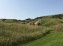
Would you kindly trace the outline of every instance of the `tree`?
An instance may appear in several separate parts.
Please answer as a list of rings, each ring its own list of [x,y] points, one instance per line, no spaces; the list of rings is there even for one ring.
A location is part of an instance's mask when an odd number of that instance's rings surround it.
[[[27,20],[31,20],[31,18],[27,18],[29,19],[25,19]]]
[[[3,23],[6,19],[2,19]]]

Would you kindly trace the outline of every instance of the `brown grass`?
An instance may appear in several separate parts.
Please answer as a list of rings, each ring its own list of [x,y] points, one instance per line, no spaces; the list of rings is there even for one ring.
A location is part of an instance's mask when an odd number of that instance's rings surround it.
[[[60,24],[56,24],[58,25],[55,25],[55,30],[59,32],[61,31],[62,27]]]
[[[19,44],[23,44],[30,41],[37,39],[43,36],[43,34],[47,34],[47,31],[42,29],[44,29],[44,28],[37,26],[33,26],[21,24],[15,23],[0,23],[0,46],[17,46]]]

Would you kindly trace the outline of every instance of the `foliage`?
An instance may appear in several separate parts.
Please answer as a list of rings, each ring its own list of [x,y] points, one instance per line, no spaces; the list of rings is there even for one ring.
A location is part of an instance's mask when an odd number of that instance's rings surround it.
[[[62,19],[63,18],[63,14],[59,14],[57,15],[53,15],[52,18],[57,18]]]
[[[38,17],[34,19],[18,20],[14,19],[7,20],[9,19],[2,19],[4,20],[0,22],[0,46],[19,46],[17,45],[23,46],[21,45],[30,46],[62,46],[63,44],[62,45],[63,41],[63,36],[62,38],[63,34],[62,29],[63,31],[62,27],[63,29],[63,14],[57,14],[59,15],[55,15],[51,16],[53,15],[49,16]],[[41,24],[42,25],[38,26],[27,25],[28,22],[35,22],[40,19],[41,21],[40,20]],[[57,25],[61,24],[60,25],[62,26],[55,26]],[[59,32],[56,31],[60,30],[59,31]],[[10,22],[10,20],[11,20],[11,21]],[[42,39],[39,39],[40,38]],[[37,41],[37,39],[38,39],[38,40]],[[35,41],[34,42],[34,40],[35,40]],[[33,42],[30,42],[31,41]],[[31,43],[28,43],[29,42]],[[28,44],[25,44],[26,43]]]
[[[27,46],[63,46],[63,24],[61,24],[62,27],[60,31],[58,32],[56,31],[55,26],[48,28],[50,29],[50,33],[43,37],[34,41],[30,42],[24,45]]]

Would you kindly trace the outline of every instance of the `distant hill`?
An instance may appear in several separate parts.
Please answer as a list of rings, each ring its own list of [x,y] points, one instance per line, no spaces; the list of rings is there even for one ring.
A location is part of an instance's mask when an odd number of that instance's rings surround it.
[[[63,23],[63,14],[55,14],[57,15],[52,15],[46,16],[38,17],[34,19],[29,20],[25,20],[25,23],[33,22],[34,21],[35,22],[39,20],[41,20],[41,26],[51,26],[55,25],[59,23]]]
[[[57,14],[55,15],[51,15],[45,16],[37,17],[34,19],[29,18],[24,20],[20,20],[14,19],[0,19],[0,21],[7,22],[22,22],[22,24],[25,24],[32,21],[36,21],[40,19],[46,19],[51,18],[56,19],[54,18],[59,19],[63,19],[63,14]]]

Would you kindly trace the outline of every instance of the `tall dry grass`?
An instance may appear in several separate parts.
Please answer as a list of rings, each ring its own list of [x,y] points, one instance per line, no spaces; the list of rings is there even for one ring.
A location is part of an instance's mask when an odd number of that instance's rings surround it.
[[[56,24],[58,25],[55,25],[55,30],[59,32],[60,30],[61,32],[62,26],[60,24]]]
[[[46,33],[50,31],[43,30],[44,28],[37,26],[38,27],[34,26],[27,25],[16,23],[6,23],[0,22],[0,46],[16,46],[20,44],[23,44],[30,41],[37,39],[41,37],[45,34],[48,34]]]

